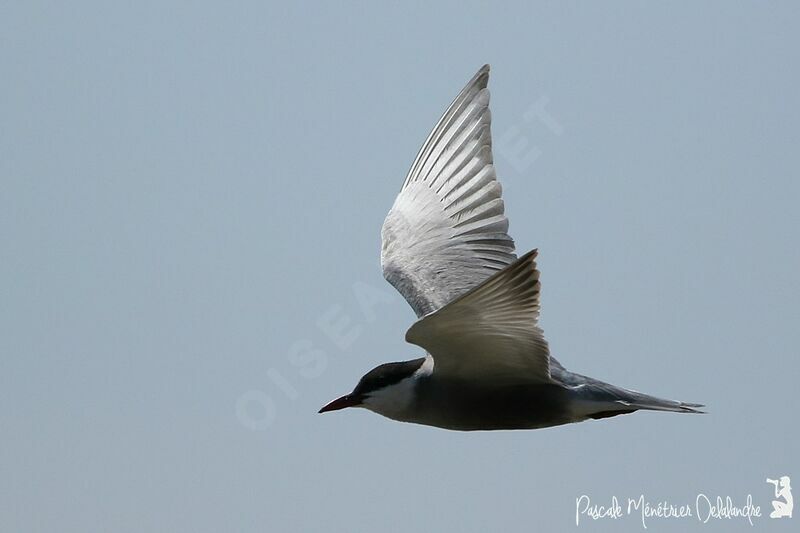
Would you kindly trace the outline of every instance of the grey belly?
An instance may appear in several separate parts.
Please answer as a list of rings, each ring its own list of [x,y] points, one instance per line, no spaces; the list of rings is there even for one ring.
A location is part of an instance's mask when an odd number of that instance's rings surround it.
[[[572,422],[568,409],[570,390],[560,385],[506,385],[501,387],[481,385],[472,382],[432,380],[420,381],[416,388],[416,402],[407,421],[449,429],[466,431],[481,430],[533,429],[554,426]]]

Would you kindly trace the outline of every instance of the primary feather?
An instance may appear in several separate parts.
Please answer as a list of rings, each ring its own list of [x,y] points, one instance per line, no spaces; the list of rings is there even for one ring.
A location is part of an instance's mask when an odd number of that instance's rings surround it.
[[[384,276],[403,296],[419,317],[436,310],[515,261],[514,243],[507,233],[508,224],[492,158],[488,83],[489,67],[484,65],[454,100],[430,134],[411,167],[402,188],[384,222],[382,230],[382,265]]]

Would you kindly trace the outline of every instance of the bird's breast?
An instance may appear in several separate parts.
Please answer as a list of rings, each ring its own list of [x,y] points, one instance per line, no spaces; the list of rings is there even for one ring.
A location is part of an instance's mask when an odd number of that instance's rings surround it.
[[[554,384],[510,384],[496,385],[455,380],[445,380],[432,377],[420,381],[416,384],[413,403],[410,407],[406,421],[450,429],[463,430],[531,429],[563,424],[571,421],[567,410],[568,394],[564,387]]]

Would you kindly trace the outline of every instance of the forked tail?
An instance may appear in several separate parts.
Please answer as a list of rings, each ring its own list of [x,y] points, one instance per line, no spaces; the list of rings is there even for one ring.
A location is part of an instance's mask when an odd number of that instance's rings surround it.
[[[630,413],[639,410],[666,411],[672,412],[702,414],[703,404],[683,402],[659,398],[597,381],[579,386],[575,390],[577,395],[576,406],[578,413],[588,418],[599,419]]]

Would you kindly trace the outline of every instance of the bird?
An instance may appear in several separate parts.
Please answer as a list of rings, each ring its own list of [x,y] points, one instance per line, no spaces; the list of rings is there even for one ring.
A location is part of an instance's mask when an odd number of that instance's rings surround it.
[[[381,263],[384,277],[404,297],[419,319],[407,330],[405,340],[426,350],[425,357],[382,364],[365,374],[351,392],[324,405],[319,414],[357,406],[397,421],[462,431],[536,429],[616,416],[641,410],[699,413],[704,405],[658,398],[569,371],[551,354],[539,322],[541,284],[536,248],[517,258],[493,161],[488,83],[490,67],[484,64],[470,80],[446,110],[421,147],[382,226]]]

